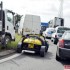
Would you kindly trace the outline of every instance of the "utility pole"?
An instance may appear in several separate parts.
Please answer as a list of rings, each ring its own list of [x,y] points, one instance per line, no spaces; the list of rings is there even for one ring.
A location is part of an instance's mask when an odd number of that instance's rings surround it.
[[[58,15],[58,17],[63,18],[63,4],[64,0],[58,0],[60,1],[60,5]]]

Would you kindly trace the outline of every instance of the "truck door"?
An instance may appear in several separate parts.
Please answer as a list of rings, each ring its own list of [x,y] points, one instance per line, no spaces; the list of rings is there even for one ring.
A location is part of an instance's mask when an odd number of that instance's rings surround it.
[[[5,22],[6,20],[5,27],[5,32],[10,33],[13,40],[14,38],[15,40],[15,34],[14,23],[13,14],[11,13],[12,12],[6,11],[6,16],[5,14],[6,19]]]
[[[40,34],[41,26],[40,17],[38,16],[33,16],[33,20],[32,21],[33,25],[32,29],[33,27],[32,31],[33,29],[32,34]]]

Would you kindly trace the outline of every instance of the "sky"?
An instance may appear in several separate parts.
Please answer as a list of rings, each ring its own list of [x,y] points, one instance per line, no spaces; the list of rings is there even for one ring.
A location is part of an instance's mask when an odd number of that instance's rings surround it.
[[[38,15],[41,17],[41,22],[47,22],[55,17],[58,17],[60,4],[60,0],[2,0],[3,2],[3,8],[6,9],[12,10],[17,13],[21,15],[27,14]],[[69,24],[70,16],[70,0],[64,0],[63,5],[63,17],[65,22],[64,23],[65,26],[70,27],[70,22]]]

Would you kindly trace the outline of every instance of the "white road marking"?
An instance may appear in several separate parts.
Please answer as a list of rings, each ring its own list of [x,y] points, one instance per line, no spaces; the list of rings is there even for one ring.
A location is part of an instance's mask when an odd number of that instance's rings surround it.
[[[15,54],[11,56],[0,60],[0,63],[2,63],[12,59],[21,55],[22,54],[16,54],[18,53]]]
[[[25,51],[26,52],[32,53],[36,53],[33,51],[23,50],[22,53],[17,53],[11,56],[1,59],[0,62],[1,63],[5,62],[12,59],[21,55],[23,55],[21,54]]]

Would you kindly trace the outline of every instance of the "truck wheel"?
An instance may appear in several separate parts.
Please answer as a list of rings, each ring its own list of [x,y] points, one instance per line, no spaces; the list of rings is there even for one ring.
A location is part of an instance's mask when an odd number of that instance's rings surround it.
[[[11,37],[7,35],[6,34],[5,39],[6,45],[9,43],[11,43]]]
[[[45,56],[45,46],[41,46],[40,52],[40,56],[43,57]]]

